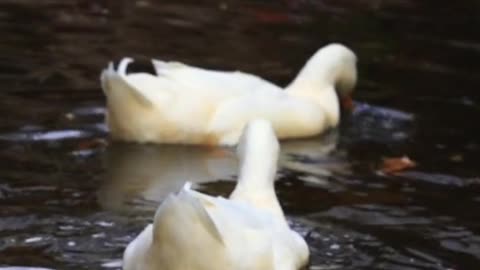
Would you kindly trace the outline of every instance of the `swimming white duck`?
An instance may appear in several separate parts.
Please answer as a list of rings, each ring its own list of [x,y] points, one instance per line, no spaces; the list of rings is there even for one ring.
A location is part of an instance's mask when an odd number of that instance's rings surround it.
[[[129,244],[124,254],[124,270],[226,270],[296,270],[307,266],[309,252],[307,244],[299,234],[290,229],[275,193],[274,185],[279,149],[278,141],[269,122],[265,120],[254,120],[247,125],[237,150],[240,161],[240,169],[238,182],[229,199],[214,197],[191,190],[188,184],[177,194],[169,196],[157,209],[153,224],[148,225],[135,240]]]
[[[123,58],[116,71],[111,63],[101,76],[102,87],[107,99],[107,122],[113,139],[136,142],[223,145],[233,145],[237,143],[243,129],[248,121],[258,117],[268,119],[272,124],[278,138],[282,139],[317,135],[330,128],[338,125],[340,116],[340,106],[337,93],[348,101],[357,79],[356,56],[351,50],[341,44],[331,44],[320,49],[311,57],[291,84],[284,89],[257,76],[237,71],[231,72],[207,70],[175,62],[152,61],[157,74],[139,73],[126,74],[126,68],[133,59]]]

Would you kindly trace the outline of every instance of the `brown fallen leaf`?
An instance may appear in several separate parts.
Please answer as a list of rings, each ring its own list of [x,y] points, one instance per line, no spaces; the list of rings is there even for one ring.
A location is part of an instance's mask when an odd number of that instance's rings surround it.
[[[407,156],[402,157],[384,158],[380,168],[381,173],[390,174],[416,167],[417,164]]]

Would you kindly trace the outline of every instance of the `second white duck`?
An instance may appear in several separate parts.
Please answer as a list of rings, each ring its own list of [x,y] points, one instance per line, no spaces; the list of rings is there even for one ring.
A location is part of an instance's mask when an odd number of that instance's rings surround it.
[[[271,126],[266,120],[256,120],[248,124],[237,150],[241,165],[238,182],[229,199],[205,195],[190,189],[188,184],[177,194],[171,195],[161,204],[156,213],[153,224],[147,226],[134,241],[129,244],[124,254],[124,270],[247,270],[296,270],[304,268],[308,264],[309,252],[308,247],[303,238],[289,227],[275,193],[274,184],[279,149],[279,145]]]
[[[237,143],[243,129],[248,121],[258,117],[269,119],[279,139],[314,136],[338,125],[340,116],[340,104],[337,96],[348,99],[356,83],[357,75],[355,54],[345,46],[338,44],[331,44],[320,49],[310,58],[292,83],[284,89],[257,76],[236,71],[230,72],[207,70],[175,62],[166,62],[152,60],[157,74],[139,73],[126,74],[127,65],[133,60],[127,58],[123,59],[115,71],[112,63],[101,75],[102,88],[107,98],[107,122],[113,139],[136,142],[223,145],[233,145]]]

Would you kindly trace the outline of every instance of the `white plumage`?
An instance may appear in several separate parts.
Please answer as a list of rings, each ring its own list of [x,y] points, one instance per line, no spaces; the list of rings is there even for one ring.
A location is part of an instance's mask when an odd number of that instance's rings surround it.
[[[306,266],[309,255],[307,244],[301,236],[289,228],[275,193],[274,184],[279,148],[278,142],[270,123],[265,120],[253,120],[246,128],[237,152],[240,159],[240,170],[238,182],[229,199],[214,197],[191,190],[188,184],[177,194],[169,196],[160,206],[155,215],[154,223],[147,226],[139,236],[129,244],[124,255],[124,270],[267,270],[297,270]]]
[[[157,74],[138,73],[126,74],[127,65],[133,60],[127,58],[123,59],[116,71],[111,63],[101,74],[102,87],[107,99],[108,116],[107,120],[113,139],[138,142],[226,145],[236,144],[246,123],[257,117],[268,119],[272,124],[278,138],[306,137],[316,135],[338,124],[340,111],[337,93],[344,98],[351,93],[356,82],[356,57],[352,51],[340,44],[331,44],[320,49],[310,58],[293,82],[284,89],[257,76],[240,72],[213,71],[190,66],[181,63],[152,60]]]

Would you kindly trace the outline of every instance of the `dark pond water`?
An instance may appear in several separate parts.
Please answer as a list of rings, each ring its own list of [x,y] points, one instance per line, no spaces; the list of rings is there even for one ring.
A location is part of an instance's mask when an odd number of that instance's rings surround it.
[[[184,180],[194,181],[199,189],[212,194],[227,194],[234,185],[236,162],[230,150],[172,146],[103,145],[108,133],[103,123],[104,101],[99,85],[99,71],[110,61],[128,55],[139,60],[131,69],[149,69],[148,58],[154,57],[219,69],[238,69],[258,74],[281,84],[288,82],[305,61],[317,48],[333,41],[344,42],[359,55],[360,81],[355,95],[358,105],[353,115],[346,115],[341,128],[324,136],[307,140],[284,142],[277,188],[280,199],[294,228],[306,236],[312,253],[312,269],[453,269],[458,270],[479,269],[480,261],[480,130],[479,126],[480,110],[480,5],[478,1],[348,0],[223,1],[33,0],[12,1],[2,0],[0,6],[0,136],[0,266],[32,266],[56,269],[118,269],[124,248],[151,219],[155,207],[165,194],[179,188]],[[417,168],[394,175],[384,175],[377,171],[382,158],[406,155],[418,162]]]

